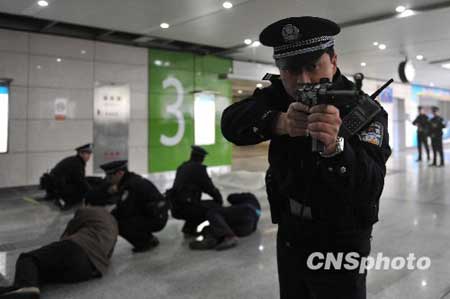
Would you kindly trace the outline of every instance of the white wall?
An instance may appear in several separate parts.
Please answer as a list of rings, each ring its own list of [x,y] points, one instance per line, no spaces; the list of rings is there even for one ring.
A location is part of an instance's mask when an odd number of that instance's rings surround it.
[[[235,79],[252,80],[257,81],[261,81],[263,77],[266,73],[279,74],[279,71],[277,67],[273,65],[254,63],[239,61],[233,61],[233,73],[229,75],[229,78]]]
[[[37,184],[41,174],[52,167],[63,157],[73,154],[76,146],[93,141],[93,90],[96,82],[109,83],[128,83],[131,87],[131,100],[129,144],[129,158],[130,168],[139,173],[147,173],[147,167],[148,61],[147,49],[62,37],[5,30],[0,30],[0,78],[12,78],[10,102],[10,124],[9,153],[0,155],[0,187],[20,186]],[[56,98],[68,98],[68,109],[65,121],[57,121],[54,117],[54,102]],[[92,174],[92,160],[87,167],[87,174]],[[61,58],[62,62],[57,62],[57,58]]]

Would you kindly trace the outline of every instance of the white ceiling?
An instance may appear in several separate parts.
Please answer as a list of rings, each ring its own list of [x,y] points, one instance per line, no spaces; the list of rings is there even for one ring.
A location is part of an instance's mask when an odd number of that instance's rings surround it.
[[[261,30],[267,25],[279,19],[292,16],[311,15],[329,18],[339,23],[343,23],[393,13],[397,5],[413,7],[442,3],[443,0],[263,0],[230,0],[235,6],[230,10],[225,10],[219,0],[51,0],[49,7],[41,8],[36,4],[37,0],[0,0],[0,12],[31,16],[40,18],[152,36],[224,48],[229,48],[242,45],[244,38],[256,38]],[[409,18],[391,18],[354,26],[345,27],[337,38],[336,45],[340,67],[346,73],[363,72],[366,76],[383,79],[392,78],[398,80],[397,69],[399,63],[406,55],[413,59],[417,54],[424,54],[426,61],[415,61],[417,75],[414,83],[429,85],[431,81],[437,86],[450,88],[450,70],[442,69],[439,64],[431,65],[428,61],[450,58],[450,8],[443,8],[420,13]],[[264,47],[247,47],[230,54],[235,59],[272,63],[272,50]],[[384,43],[388,46],[384,52],[371,45],[375,41]],[[163,21],[172,25],[169,29],[163,30],[158,26]],[[359,66],[362,61],[367,63],[366,67]]]

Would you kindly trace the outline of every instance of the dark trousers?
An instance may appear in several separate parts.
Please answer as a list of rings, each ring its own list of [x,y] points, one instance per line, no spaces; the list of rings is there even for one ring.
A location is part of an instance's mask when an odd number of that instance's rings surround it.
[[[193,203],[189,203],[175,204],[173,208],[174,212],[177,216],[176,218],[185,220],[185,225],[184,223],[183,231],[195,231],[198,225],[206,220],[206,216],[209,210],[221,207],[221,205],[216,202],[212,200],[203,200]]]
[[[229,236],[237,236],[241,237],[250,235],[256,229],[258,218],[254,209],[246,205],[234,205],[236,206],[224,207],[210,210],[207,214],[206,218],[210,224],[210,230],[214,237],[218,239]]]
[[[340,252],[344,254],[356,251],[361,258],[369,255],[370,249],[371,228],[338,232],[333,231],[334,227],[327,223],[311,220],[306,220],[282,212],[278,228],[277,243],[277,256],[280,292],[280,299],[366,299],[366,273],[358,273],[359,269],[355,270],[320,269],[314,270],[308,268],[307,261],[311,253],[320,252],[325,256],[329,253],[336,255]]]
[[[310,253],[291,246],[278,236],[277,241],[277,255],[280,295],[280,299],[366,299],[366,273],[360,274],[355,271],[317,270],[311,270],[307,268],[307,260]]]
[[[421,132],[417,132],[417,138],[418,160],[421,160],[422,158],[422,146],[425,147],[427,158],[429,161],[430,155],[428,143],[428,138],[427,134]]]
[[[157,232],[163,229],[167,221],[167,213],[165,218],[161,218],[153,219],[149,217],[141,216],[137,216],[124,219],[118,219],[119,233],[120,235],[136,248],[142,248],[148,245],[148,244],[153,238],[153,232]]]
[[[94,277],[98,273],[81,247],[77,244],[69,240],[55,242],[30,252],[21,254],[16,263],[16,270],[14,284],[19,287],[38,287],[43,284],[51,282],[66,283],[86,281]]]
[[[432,136],[431,141],[433,152],[433,165],[436,165],[437,161],[437,154],[439,154],[440,158],[440,164],[443,165],[444,165],[444,158],[443,149],[442,136],[438,137],[433,137]]]
[[[84,196],[85,192],[85,186],[82,186],[68,183],[63,180],[58,180],[51,176],[46,177],[47,183],[45,189],[47,194],[47,198],[60,198],[64,200],[66,204],[70,206],[81,202]]]

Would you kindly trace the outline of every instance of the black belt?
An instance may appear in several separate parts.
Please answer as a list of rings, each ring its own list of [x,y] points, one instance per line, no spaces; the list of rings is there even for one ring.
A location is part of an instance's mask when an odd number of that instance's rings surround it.
[[[312,220],[313,218],[311,211],[311,207],[303,204],[290,198],[289,201],[289,203],[290,213],[295,216],[305,219]]]

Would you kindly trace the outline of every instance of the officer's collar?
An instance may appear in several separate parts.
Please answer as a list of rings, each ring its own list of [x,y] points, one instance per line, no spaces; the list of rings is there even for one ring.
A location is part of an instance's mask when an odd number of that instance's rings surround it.
[[[80,160],[85,167],[86,163],[86,162],[78,152],[77,155],[76,155],[79,160]]]
[[[127,172],[126,170],[123,176],[118,184],[118,186],[123,186],[128,180],[131,176],[131,172],[127,170]]]
[[[339,68],[338,67],[335,74],[334,74],[332,82],[333,82],[333,88],[337,90],[346,89],[348,89],[349,85],[349,82],[352,86],[351,81],[350,81],[345,77],[342,75]]]

